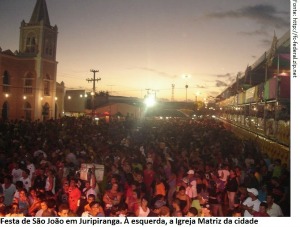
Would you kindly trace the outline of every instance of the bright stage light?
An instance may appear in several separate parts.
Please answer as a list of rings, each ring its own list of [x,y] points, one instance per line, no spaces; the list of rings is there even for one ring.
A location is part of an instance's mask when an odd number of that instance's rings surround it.
[[[149,96],[145,98],[144,103],[145,103],[147,107],[151,107],[155,105],[156,101],[155,102],[155,97],[153,95],[149,95]]]

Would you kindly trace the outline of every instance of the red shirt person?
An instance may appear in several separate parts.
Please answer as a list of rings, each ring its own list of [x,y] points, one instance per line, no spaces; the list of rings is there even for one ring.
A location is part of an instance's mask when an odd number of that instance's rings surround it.
[[[144,182],[146,186],[147,193],[148,193],[152,194],[152,190],[151,187],[154,180],[155,173],[153,169],[153,164],[150,162],[149,161],[146,165],[146,169],[144,171]]]
[[[70,181],[69,190],[69,200],[68,198],[70,210],[71,211],[76,214],[78,207],[81,196],[81,191],[78,189],[76,180],[75,179],[71,179]]]

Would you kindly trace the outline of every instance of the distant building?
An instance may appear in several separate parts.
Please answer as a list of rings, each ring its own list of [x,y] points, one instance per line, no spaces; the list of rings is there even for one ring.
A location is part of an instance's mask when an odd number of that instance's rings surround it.
[[[57,46],[57,38],[58,30],[57,26],[51,26],[48,13],[47,6],[45,0],[37,0],[30,20],[27,24],[23,19],[20,28],[19,50],[14,52],[10,50],[2,50],[0,47],[0,72],[2,76],[2,80],[0,80],[1,95],[0,96],[1,119],[6,120],[24,119],[27,120],[46,120],[52,118],[56,118],[62,115],[63,107],[63,103],[62,96],[56,96],[64,94],[64,83],[56,84],[57,70],[56,52]]]
[[[69,116],[80,116],[84,115],[86,111],[87,97],[88,93],[84,90],[66,90],[64,100],[64,115]]]
[[[94,97],[94,101],[92,101],[91,93],[84,90],[66,90],[65,94],[64,103],[64,115],[69,116],[76,116],[74,117],[83,116],[106,117],[127,117],[135,119],[146,117],[185,117],[189,116],[193,114],[196,107],[195,103],[177,102],[157,102],[156,105],[150,108],[145,105],[144,100],[135,97],[115,96],[111,96],[107,93],[103,92],[96,93]]]

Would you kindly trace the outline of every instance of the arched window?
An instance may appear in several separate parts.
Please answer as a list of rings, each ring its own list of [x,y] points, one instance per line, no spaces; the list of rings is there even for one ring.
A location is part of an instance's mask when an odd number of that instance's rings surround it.
[[[36,35],[33,33],[29,33],[27,36],[26,41],[26,45],[25,49],[26,47],[25,52],[28,53],[36,53],[37,48],[36,47]]]
[[[24,84],[24,94],[32,94],[33,92],[33,74],[31,73],[27,73],[26,77],[25,75]]]
[[[45,45],[45,54],[51,56],[53,55],[53,42],[52,42],[48,40],[46,40]]]
[[[24,116],[25,120],[31,121],[31,116],[32,110],[31,106],[29,102],[26,102],[24,105]]]
[[[3,86],[3,92],[6,93],[10,93],[10,78],[9,73],[5,70],[3,74],[3,82],[2,80]]]
[[[50,94],[50,76],[47,74],[44,79],[44,94],[45,96],[49,96]]]

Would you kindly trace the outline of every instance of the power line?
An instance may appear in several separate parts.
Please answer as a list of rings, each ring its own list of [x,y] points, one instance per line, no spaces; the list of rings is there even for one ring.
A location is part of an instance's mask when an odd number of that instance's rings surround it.
[[[95,108],[95,97],[94,99],[96,87],[95,86],[95,82],[97,82],[101,80],[101,78],[97,78],[95,77],[97,72],[99,72],[99,70],[90,69],[92,70],[89,71],[93,73],[93,78],[87,78],[86,80],[89,82],[93,82],[93,87],[92,102],[92,116],[94,116]]]

